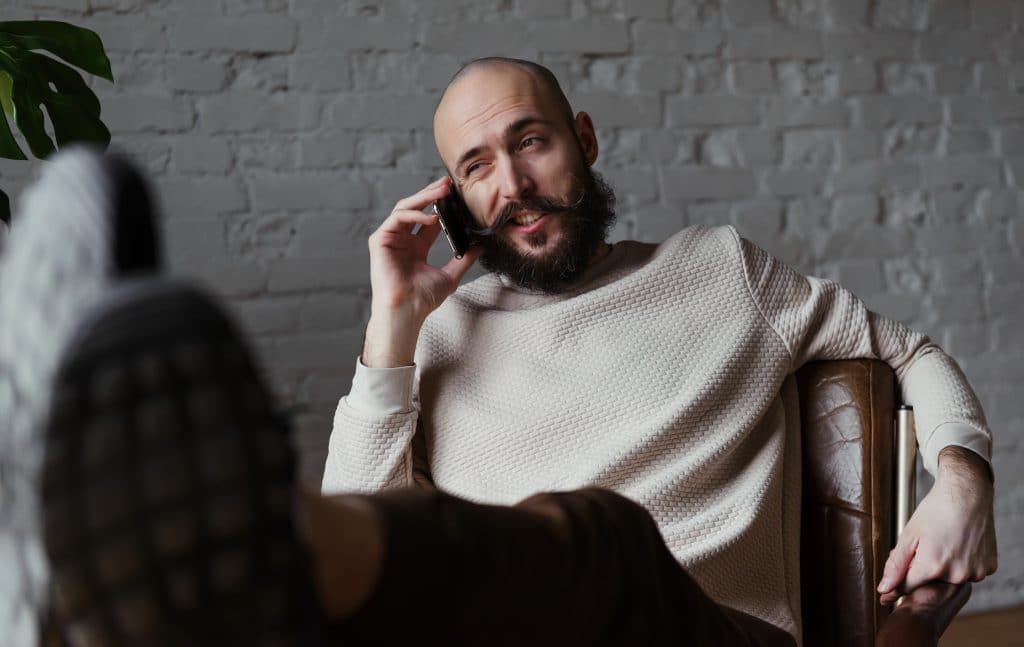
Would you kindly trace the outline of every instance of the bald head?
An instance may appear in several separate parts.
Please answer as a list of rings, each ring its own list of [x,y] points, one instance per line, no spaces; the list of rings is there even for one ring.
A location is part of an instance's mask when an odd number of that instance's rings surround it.
[[[464,136],[471,125],[477,126],[488,121],[517,104],[528,104],[559,128],[574,131],[574,117],[572,109],[556,78],[550,70],[534,62],[511,58],[490,57],[472,60],[454,74],[440,100],[434,115],[434,136],[439,153],[450,172],[455,171],[460,151],[453,149]]]
[[[494,72],[502,70],[516,69],[532,76],[545,95],[555,104],[570,124],[573,119],[573,111],[556,77],[547,67],[528,60],[503,57],[485,57],[476,59],[465,64],[453,75],[446,87],[445,95],[459,81],[471,76],[475,72]]]

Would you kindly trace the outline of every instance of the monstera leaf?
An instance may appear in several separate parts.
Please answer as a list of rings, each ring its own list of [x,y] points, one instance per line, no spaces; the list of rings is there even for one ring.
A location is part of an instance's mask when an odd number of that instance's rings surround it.
[[[93,142],[104,147],[110,142],[110,132],[101,120],[99,100],[74,66],[91,74],[113,81],[110,64],[99,36],[90,30],[59,21],[8,21],[0,24],[0,157],[21,160],[28,159],[12,133],[11,122],[20,131],[32,154],[39,158],[45,158],[58,148],[75,141]],[[0,218],[9,222],[10,214],[7,198],[0,190]],[[43,50],[55,56],[45,55],[33,50]],[[51,132],[45,128],[48,115]]]

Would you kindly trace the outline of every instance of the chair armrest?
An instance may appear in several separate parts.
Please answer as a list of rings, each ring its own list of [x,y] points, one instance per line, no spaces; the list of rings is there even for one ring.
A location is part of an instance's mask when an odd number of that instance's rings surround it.
[[[931,582],[919,587],[905,596],[902,603],[894,609],[883,624],[876,637],[876,647],[934,647],[955,616],[970,597],[971,587],[969,583],[958,585],[942,582]]]

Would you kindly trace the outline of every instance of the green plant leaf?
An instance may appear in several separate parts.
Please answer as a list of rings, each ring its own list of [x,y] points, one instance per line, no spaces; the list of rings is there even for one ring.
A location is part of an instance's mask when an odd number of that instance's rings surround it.
[[[40,54],[31,53],[31,60],[55,88],[56,92],[45,92],[43,103],[51,120],[58,148],[72,141],[88,141],[107,146],[111,137],[110,132],[100,119],[100,102],[76,70],[54,59]]]
[[[46,129],[43,107],[49,116],[57,147],[73,141],[89,141],[107,145],[110,139],[110,132],[100,119],[100,103],[79,72],[55,59],[30,50],[45,50],[69,64],[113,82],[111,67],[100,38],[95,32],[67,23],[55,21],[0,21],[0,156],[12,159],[27,159],[13,135],[9,119],[13,119],[33,154],[40,158],[47,158],[56,148]],[[10,203],[6,194],[0,190],[0,220],[11,223]]]
[[[0,157],[9,159],[24,160],[27,158],[16,141],[10,128],[6,115],[0,111]]]
[[[45,159],[55,150],[55,146],[46,131],[44,117],[41,107],[41,99],[38,92],[34,92],[31,81],[15,77],[12,96],[15,108],[16,123],[34,155],[38,158]]]
[[[80,107],[93,116],[98,117],[100,113],[100,103],[95,93],[91,90],[77,71],[55,59],[39,54],[29,53],[29,59],[37,72],[42,74],[40,78],[52,83],[57,93],[65,97],[74,98]]]
[[[113,77],[109,60],[105,53],[101,38],[93,31],[60,21],[0,21],[0,48],[9,42],[26,50],[43,49],[52,53],[67,62],[97,76],[113,81]]]
[[[10,203],[7,194],[0,189],[0,220],[10,225],[11,217]]]
[[[99,100],[76,70],[51,57],[29,51],[8,48],[0,50],[0,70],[5,70],[12,79],[11,94],[16,124],[24,136],[33,154],[44,159],[55,149],[73,141],[89,141],[105,146],[110,142],[110,132],[99,118],[100,110]],[[49,116],[56,145],[47,133],[42,107]]]
[[[62,147],[71,142],[80,141],[86,141],[100,144],[105,148],[110,140],[111,136],[109,131],[99,118],[81,109],[80,105],[64,97],[54,95],[49,98],[45,105],[54,129],[54,134],[58,147]]]
[[[14,47],[0,44],[0,66],[12,79],[11,97],[14,108],[15,123],[25,138],[33,154],[40,158],[46,158],[54,149],[54,145],[45,130],[43,114],[41,108],[44,81],[32,64],[31,52]]]
[[[11,102],[12,80],[10,76],[7,72],[0,70],[0,107],[8,118],[13,118],[13,103]]]

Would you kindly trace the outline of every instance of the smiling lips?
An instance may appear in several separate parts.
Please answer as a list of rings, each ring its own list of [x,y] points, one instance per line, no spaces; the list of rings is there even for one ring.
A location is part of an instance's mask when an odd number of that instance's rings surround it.
[[[540,228],[547,217],[546,214],[527,213],[516,217],[510,224],[515,231],[522,233],[530,233]]]

